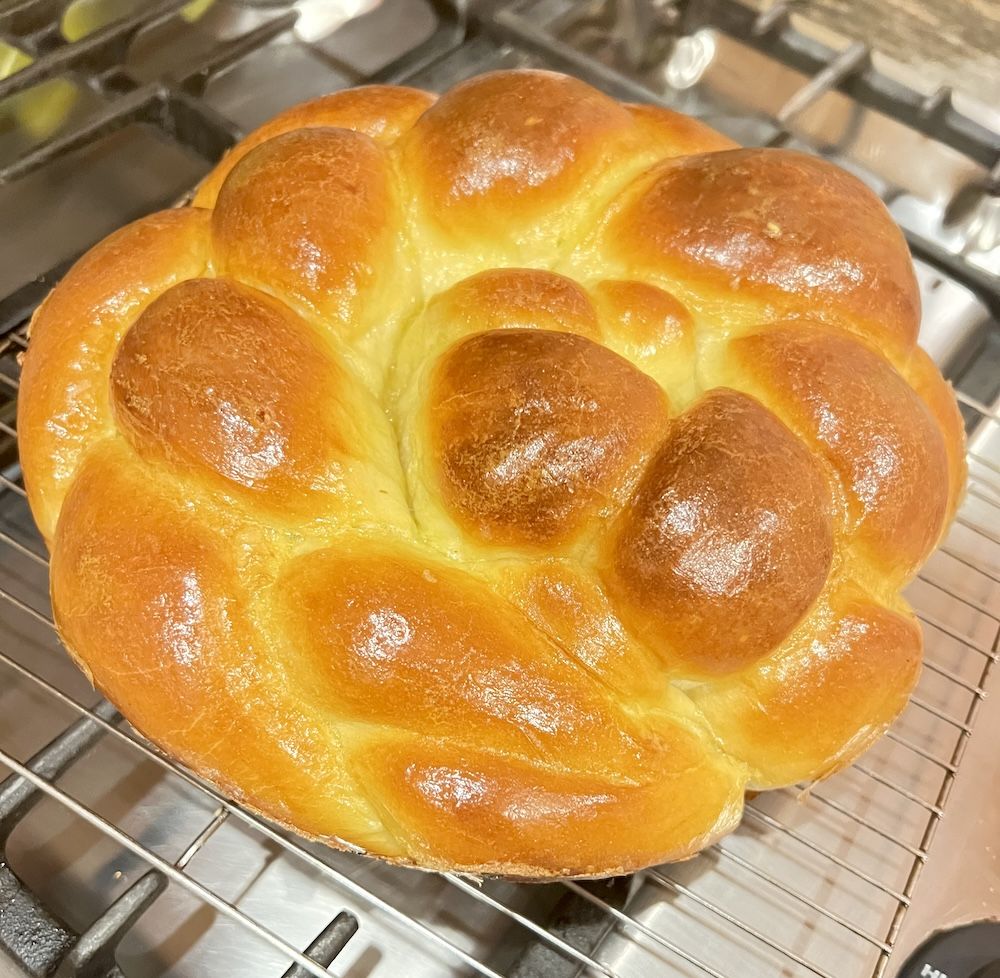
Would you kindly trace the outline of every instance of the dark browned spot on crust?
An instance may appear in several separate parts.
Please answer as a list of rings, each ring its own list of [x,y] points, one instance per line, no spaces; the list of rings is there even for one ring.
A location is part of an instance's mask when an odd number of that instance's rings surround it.
[[[591,517],[628,493],[641,463],[661,435],[667,414],[666,397],[655,383],[617,354],[581,336],[547,331],[505,330],[480,334],[459,342],[441,358],[429,398],[428,419],[444,499],[455,518],[483,540],[500,543],[550,544],[564,540]]]
[[[152,303],[121,341],[111,368],[111,402],[124,433],[140,452],[202,467],[230,483],[293,507],[314,489],[322,489],[336,471],[337,461],[357,446],[346,443],[353,426],[345,400],[352,388],[345,372],[303,321],[279,301],[229,279],[193,279],[173,287]]]
[[[733,391],[718,388],[672,424],[669,436],[653,458],[629,506],[619,518],[609,546],[605,575],[627,618],[645,639],[684,673],[722,674],[744,667],[769,652],[786,637],[820,593],[831,564],[833,549],[830,494],[821,474],[807,449],[782,423],[754,399]]]

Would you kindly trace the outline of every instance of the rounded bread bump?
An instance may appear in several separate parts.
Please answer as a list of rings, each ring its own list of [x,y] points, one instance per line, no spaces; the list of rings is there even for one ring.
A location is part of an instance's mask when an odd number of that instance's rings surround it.
[[[915,346],[919,319],[919,291],[904,238],[881,201],[859,179],[820,158],[784,149],[736,149],[669,159],[639,176],[618,202],[599,234],[601,252],[617,262],[676,287],[710,310],[730,329],[787,313],[829,318],[839,327],[859,333],[891,356],[906,356]]]
[[[399,138],[434,101],[434,96],[421,90],[400,86],[370,85],[336,92],[293,106],[269,120],[245,137],[231,150],[198,187],[193,203],[201,207],[214,207],[222,184],[235,165],[254,148],[281,134],[305,128],[319,127],[345,129],[361,133],[387,146]]]
[[[367,135],[349,130],[323,127],[294,130],[265,141],[240,160],[225,179],[211,216],[214,270],[272,293],[293,304],[348,340],[355,340],[373,330],[384,330],[405,314],[417,295],[407,288],[409,273],[400,234],[402,216],[390,160],[385,150]]]
[[[607,516],[623,502],[667,422],[667,397],[651,379],[606,347],[579,335],[541,330],[506,329],[480,333],[458,342],[439,359],[427,396],[426,427],[438,496],[465,531],[489,542],[551,547],[565,542],[589,522]]]
[[[630,625],[661,656],[669,673],[699,679],[728,674],[760,659],[786,638],[820,594],[834,560],[833,503],[821,470],[800,440],[759,402],[742,393],[718,387],[673,423],[646,469],[641,482],[608,534],[602,560],[602,576]]]
[[[54,617],[66,647],[104,694],[123,710],[138,730],[249,807],[316,837],[342,833],[356,843],[399,856],[398,847],[352,775],[341,763],[343,744],[325,709],[312,706],[295,686],[268,630],[267,613],[255,605],[255,594],[265,593],[279,557],[265,535],[207,492],[164,481],[164,469],[141,461],[119,438],[99,444],[85,460],[67,498],[52,550],[51,582]]]
[[[571,204],[582,188],[613,163],[613,152],[634,133],[635,125],[627,108],[574,78],[543,71],[528,71],[515,74],[500,72],[475,77],[451,89],[421,116],[401,141],[401,153],[405,156],[424,216],[439,233],[454,238],[494,237],[521,234],[528,219],[553,220],[561,203]]]
[[[440,96],[386,85],[341,92],[289,109],[242,140],[200,186],[193,206],[150,216],[115,233],[80,260],[34,314],[17,419],[28,500],[51,552],[53,617],[71,655],[144,736],[244,805],[311,838],[427,869],[530,878],[610,875],[692,855],[738,824],[745,793],[827,776],[866,749],[902,710],[920,672],[920,630],[899,594],[955,515],[965,479],[964,431],[953,393],[916,342],[919,298],[905,243],[880,202],[854,178],[821,160],[782,150],[744,150],[700,123],[659,107],[623,105],[577,80],[545,71],[481,75]]]
[[[731,350],[740,367],[808,443],[813,451],[835,469],[846,504],[845,552],[856,556],[871,568],[884,587],[897,588],[908,581],[933,550],[943,530],[949,507],[950,477],[944,433],[928,405],[886,359],[850,335],[821,325],[796,322],[778,325],[733,341]],[[865,577],[863,567],[853,572]]]
[[[721,682],[702,684],[691,694],[730,753],[748,764],[751,788],[760,790],[828,776],[850,763],[876,740],[905,706],[908,693],[919,675],[922,647],[919,625],[911,614],[891,610],[872,601],[857,585],[842,581],[832,586],[803,625],[772,654]]]
[[[386,502],[394,499],[401,514],[405,511],[392,432],[377,402],[341,360],[326,338],[287,306],[253,288],[225,277],[189,279],[165,291],[141,314],[119,343],[110,372],[112,409],[119,428],[138,453],[215,477],[222,490],[240,492],[278,521],[286,514],[358,519],[371,506],[367,497],[375,484]]]
[[[485,268],[528,265],[553,269],[589,231],[621,189],[653,163],[682,152],[707,152],[732,144],[698,124],[665,110],[653,112],[626,106],[574,78],[547,71],[527,70],[484,74],[455,86],[435,102],[393,148],[398,167],[411,199],[410,229],[422,257],[424,283],[434,293]]]
[[[50,547],[61,507],[80,462],[93,442],[112,430],[108,377],[116,346],[132,322],[148,304],[173,285],[204,273],[209,259],[208,234],[210,211],[191,207],[154,214],[120,229],[83,255],[39,307],[31,320],[29,350],[23,359],[18,404],[19,453],[33,516]]]

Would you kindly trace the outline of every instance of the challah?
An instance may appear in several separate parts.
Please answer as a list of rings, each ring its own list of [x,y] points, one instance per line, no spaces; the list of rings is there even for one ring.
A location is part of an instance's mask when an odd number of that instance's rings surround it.
[[[424,868],[529,878],[607,875],[692,855],[738,823],[745,793],[827,776],[866,749],[902,709],[920,670],[921,634],[899,591],[929,555],[954,511],[964,479],[962,424],[950,389],[917,343],[918,293],[905,242],[878,199],[853,177],[820,159],[790,151],[742,149],[698,122],[656,107],[622,105],[571,77],[527,70],[475,77],[439,98],[407,88],[373,87],[336,93],[285,112],[242,141],[201,185],[191,206],[149,216],[115,233],[80,260],[34,316],[18,405],[21,455],[32,510],[51,551],[53,609],[70,654],[142,734],[240,803],[308,836]]]

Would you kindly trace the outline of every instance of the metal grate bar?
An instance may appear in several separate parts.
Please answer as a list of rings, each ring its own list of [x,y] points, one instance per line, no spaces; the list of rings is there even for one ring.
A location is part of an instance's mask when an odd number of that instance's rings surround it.
[[[110,723],[5,653],[0,650],[0,662],[45,691],[78,713],[94,720],[115,737],[137,749],[148,758],[169,773],[179,777],[217,801],[232,815],[254,828],[358,897],[375,906],[397,922],[406,926],[434,945],[454,955],[486,978],[504,978],[497,973],[439,934],[380,898],[344,874],[320,860],[306,849],[282,835],[261,818],[235,805],[210,786],[176,763],[169,760],[146,742]],[[51,620],[0,588],[0,595],[20,609],[51,626]]]
[[[995,499],[992,497],[983,493],[974,486],[967,486],[966,492],[967,496],[977,499],[990,505],[997,508],[1000,508],[1000,500]]]
[[[637,930],[650,940],[697,968],[712,978],[727,978],[711,966],[696,958],[650,927],[626,913],[614,907],[574,881],[564,881],[563,885],[581,897],[604,911],[624,926]]]
[[[111,823],[44,778],[37,775],[0,747],[0,761],[13,772],[31,783],[117,843],[149,863],[172,881],[187,890],[225,916],[241,924],[247,929],[293,960],[316,978],[329,978],[329,973],[280,937],[153,852]]]
[[[651,879],[663,886],[687,897],[733,926],[803,967],[820,978],[834,978],[829,973],[819,968],[787,947],[768,938],[758,930],[696,893],[688,887],[672,879],[656,869],[644,871],[643,876]]]
[[[972,694],[978,696],[983,696],[983,691],[979,687],[942,666],[932,661],[924,659],[923,665],[932,672],[945,678],[968,691]]]
[[[925,858],[926,853],[873,824],[868,820],[828,797],[812,791],[807,787],[799,791],[800,797],[803,793],[808,800],[814,800],[841,814],[857,824],[871,831],[917,858]]]
[[[307,948],[306,954],[315,960],[328,967],[358,930],[358,919],[352,914],[343,910]],[[299,965],[293,965],[282,978],[305,978],[306,974]]]
[[[41,566],[48,567],[48,560],[12,537],[4,531],[0,530],[0,541],[16,550],[29,558]]]
[[[5,422],[0,421],[0,431],[5,433],[14,438],[17,438],[17,433],[15,429],[10,425]]]
[[[105,910],[94,924],[83,933],[70,951],[59,973],[79,978],[96,978],[100,975],[116,978],[122,973],[115,965],[115,952],[118,945],[134,924],[167,887],[167,878],[155,869],[147,872]]]
[[[512,9],[504,8],[497,11],[493,19],[482,26],[502,42],[515,41],[519,48],[543,55],[547,63],[555,70],[561,70],[577,75],[618,98],[628,101],[650,102],[666,106],[666,101],[642,83],[635,81],[594,59],[588,57],[558,38],[550,35],[542,39],[536,29]]]
[[[938,547],[938,551],[943,553],[973,570],[979,573],[993,582],[1000,584],[1000,570],[993,570],[967,557],[946,544],[943,544]]]
[[[112,133],[137,120],[156,96],[159,86],[151,85],[126,94],[91,117],[89,130],[77,129],[49,139],[0,169],[0,185],[13,182],[37,170],[50,161],[85,145],[90,141]]]
[[[954,387],[953,392],[957,400],[962,404],[973,409],[982,416],[1000,423],[1000,413],[973,397]]]
[[[760,13],[753,23],[752,32],[755,36],[762,36],[774,30],[782,30],[789,24],[790,4],[796,0],[775,0],[775,2]]]
[[[960,514],[955,517],[955,523],[963,526],[989,541],[1000,546],[1000,535],[965,517]]]
[[[865,765],[855,762],[850,769],[856,771],[880,784],[921,807],[939,817],[943,814],[943,810],[939,807],[895,782],[891,779],[873,770]]]
[[[894,944],[900,928],[907,902],[896,909],[886,935],[886,942],[891,948]],[[923,861],[915,861],[911,868],[904,889],[908,901],[919,877],[923,865]],[[930,818],[927,824],[921,842],[921,847],[928,851],[940,819]],[[954,779],[947,775],[943,780],[938,792],[937,803],[943,807],[950,793]],[[959,737],[952,751],[951,762],[957,766],[965,750],[968,740],[965,736]],[[970,727],[981,705],[981,699],[973,699],[968,708],[966,715],[966,722]],[[979,685],[984,688],[995,659],[988,657],[982,668]],[[889,959],[887,951],[880,956],[873,978],[882,978]],[[1000,639],[1000,630],[996,636]]]
[[[998,497],[1000,497],[1000,484],[993,482],[979,473],[969,470],[968,475],[968,481],[973,482],[983,487]],[[992,505],[1000,505],[1000,498],[994,500],[992,498],[988,500]]]
[[[980,654],[989,660],[996,661],[997,653],[982,647],[935,617],[925,612],[918,612],[917,616],[921,621],[955,640],[965,647]]]
[[[870,49],[868,45],[856,40],[843,51],[834,57],[805,84],[792,94],[789,98],[777,111],[775,118],[781,125],[786,126],[796,117],[819,100],[825,94],[867,67],[870,62]]]
[[[201,832],[194,838],[181,855],[173,864],[177,869],[184,869],[193,858],[228,818],[230,812],[221,805],[214,813],[212,818]]]
[[[920,93],[884,75],[871,65],[863,63],[844,74],[835,86],[859,104],[894,117],[906,126],[934,139],[943,140],[959,152],[989,168],[994,165],[1000,146],[1000,136],[957,112],[950,98],[944,100],[938,113],[929,116],[925,109],[925,97]],[[769,31],[754,33],[753,27],[758,14],[740,0],[713,0],[688,9],[700,15],[697,21],[684,26],[690,31],[700,26],[714,27],[811,77],[821,74],[839,57],[828,47],[807,39],[786,22]]]
[[[771,816],[748,804],[745,809],[746,815],[790,837],[866,883],[904,904],[908,904],[908,898],[901,893],[854,866],[839,856]]]
[[[589,970],[595,970],[609,978],[617,978],[617,974],[605,965],[574,947],[525,916],[517,912],[453,874],[442,874],[450,883],[475,900],[484,903],[525,927],[540,938]]]
[[[967,457],[976,464],[981,466],[999,475],[1000,475],[1000,464],[972,450],[967,450]]]
[[[33,931],[32,947],[38,945],[39,954],[32,957],[28,970],[47,973],[59,965],[59,959],[66,955],[59,974],[91,977],[122,975],[115,962],[115,953],[122,939],[167,886],[167,876],[153,868],[126,890],[78,937],[59,925]],[[85,716],[71,724],[27,763],[26,768],[50,783],[60,776],[121,718],[109,702],[101,701],[93,709],[93,717]],[[3,863],[2,846],[8,834],[44,793],[39,786],[13,772],[0,787],[0,863],[9,897],[11,885],[24,894],[23,885]],[[181,870],[221,823],[218,811],[215,817],[173,865]],[[22,908],[22,897],[17,895],[19,914],[11,923],[15,929],[22,923],[24,910],[28,910],[30,927],[39,928],[43,921],[30,918],[32,905],[41,916],[45,911],[34,901]],[[350,929],[337,946],[327,941],[323,963],[328,965],[354,931]],[[299,969],[296,974],[302,977],[307,973]],[[5,937],[0,927],[0,942]],[[338,920],[352,915],[340,914]]]
[[[64,44],[48,52],[20,70],[0,81],[0,100],[10,97],[30,87],[55,76],[77,69],[100,73],[118,64],[124,59],[128,46],[141,29],[159,24],[178,13],[189,0],[161,0],[150,8],[138,12],[128,17],[112,22],[77,41]]]
[[[84,716],[70,724],[53,740],[31,757],[26,766],[38,775],[51,779],[58,778],[88,749],[106,732],[104,728],[114,725],[121,718],[116,709],[105,700],[94,706],[93,716]],[[0,785],[0,862],[2,862],[2,850],[10,833],[18,822],[40,797],[37,790],[24,780],[9,775]]]
[[[26,491],[16,483],[1,474],[0,475],[0,483],[3,487],[12,491],[23,498],[26,498]]]
[[[55,630],[54,622],[49,616],[38,611],[34,608],[15,596],[11,594],[4,589],[0,588],[0,597],[20,610],[46,625]]]
[[[59,18],[73,0],[9,0],[0,10],[0,32],[17,35],[27,35],[45,28],[54,20]]]
[[[888,739],[919,755],[929,761],[943,768],[953,775],[957,770],[957,766],[936,756],[930,752],[909,740],[891,728],[882,735]]]
[[[828,908],[823,906],[782,881],[769,874],[741,856],[718,843],[711,849],[737,864],[760,880],[768,883],[813,911],[833,921],[879,949],[887,951],[891,948],[879,939]]]
[[[935,716],[945,722],[957,728],[966,734],[970,733],[971,729],[968,724],[946,713],[939,708],[912,694],[908,701],[913,705]]]
[[[918,579],[931,586],[947,594],[954,599],[999,623],[1000,623],[1000,612],[990,609],[981,602],[975,600],[967,597],[928,577],[920,575]]]
[[[196,65],[188,68],[181,74],[170,76],[167,80],[168,84],[176,85],[188,94],[202,95],[209,80],[244,57],[293,27],[298,19],[298,11],[290,10],[234,39],[212,49],[206,57]]]
[[[227,124],[224,128],[220,126],[221,117],[216,117],[207,106],[196,106],[190,101],[184,102],[181,93],[173,93],[161,83],[150,83],[125,93],[94,113],[86,125],[54,137],[40,144],[0,170],[0,185],[13,182],[32,173],[59,156],[65,155],[135,123],[151,123],[169,131],[168,122],[172,109],[183,106],[203,116],[212,115],[211,125],[202,128],[197,149],[216,159],[234,143],[237,135],[235,128]],[[187,131],[178,126],[174,128],[173,135],[179,137]],[[179,138],[179,142],[187,144],[192,141]]]

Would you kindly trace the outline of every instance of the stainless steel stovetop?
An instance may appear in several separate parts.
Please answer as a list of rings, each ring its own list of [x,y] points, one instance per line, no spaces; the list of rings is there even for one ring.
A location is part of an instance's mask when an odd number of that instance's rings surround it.
[[[0,83],[0,723],[0,929],[0,974],[197,978],[335,974],[364,978],[476,975],[535,978],[696,976],[758,978],[781,976],[969,978],[1000,946],[985,925],[907,959],[933,930],[1000,916],[1000,686],[996,666],[1000,618],[1000,113],[961,88],[925,90],[913,71],[809,21],[807,4],[744,5],[736,0],[531,0],[464,4],[441,0],[218,0],[206,9],[177,0],[0,0],[0,65],[31,63]],[[401,870],[306,843],[231,805],[155,752],[98,698],[61,651],[49,621],[46,562],[27,510],[16,458],[17,357],[29,313],[72,258],[117,225],[180,198],[240,133],[302,98],[370,80],[399,81],[439,89],[481,70],[534,64],[573,72],[623,98],[657,101],[702,117],[746,144],[794,145],[827,155],[862,175],[888,202],[916,254],[924,301],[923,342],[958,388],[969,431],[970,488],[956,526],[908,592],[925,626],[926,669],[910,706],[887,737],[854,767],[808,791],[773,792],[751,801],[742,829],[692,861],[609,882],[522,886]],[[118,18],[70,43],[60,31],[76,36],[104,2]]]

